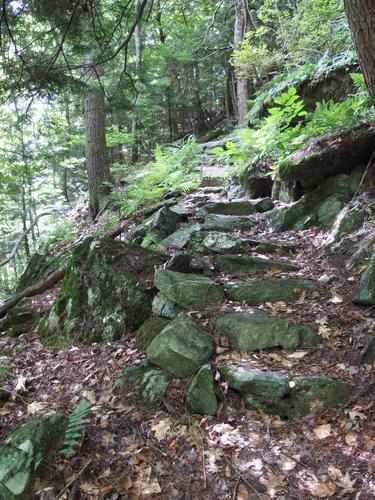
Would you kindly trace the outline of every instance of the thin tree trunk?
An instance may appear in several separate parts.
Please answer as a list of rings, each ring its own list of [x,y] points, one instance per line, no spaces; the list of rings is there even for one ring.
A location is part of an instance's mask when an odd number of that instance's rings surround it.
[[[235,0],[235,15],[234,38],[234,48],[237,49],[243,41],[246,34],[249,28],[248,24],[247,1],[239,0]],[[249,87],[248,80],[239,76],[237,71],[237,102],[238,126],[244,126],[248,112]]]
[[[349,25],[355,46],[359,57],[359,61],[361,66],[369,92],[374,103],[375,103],[375,14],[375,4],[374,0],[344,0],[345,7],[348,17]]]
[[[65,116],[67,127],[66,125],[65,137],[65,141],[68,148],[70,147],[70,142],[72,134],[72,131],[70,113],[69,100],[66,95],[64,99]],[[62,183],[62,192],[64,197],[67,202],[69,201],[68,182],[68,169],[65,165],[63,168]]]
[[[105,184],[111,181],[109,156],[106,144],[105,125],[104,96],[101,91],[91,90],[87,95],[85,101],[85,127],[86,149],[86,165],[88,177],[89,201],[90,216],[95,219],[104,205],[106,195],[110,193],[110,187]]]
[[[142,55],[141,23],[140,15],[141,5],[141,0],[136,0],[135,5],[135,9],[136,15],[139,20],[136,26],[134,34],[135,40],[135,54],[136,58],[135,65],[136,75],[138,79],[140,78]],[[138,93],[135,100],[133,112],[132,125],[132,133],[134,141],[132,148],[132,162],[135,163],[139,160],[139,142],[137,136],[138,122],[137,103]]]

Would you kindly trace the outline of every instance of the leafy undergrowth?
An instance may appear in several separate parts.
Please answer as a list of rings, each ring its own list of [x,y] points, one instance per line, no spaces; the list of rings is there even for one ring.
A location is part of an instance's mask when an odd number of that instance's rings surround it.
[[[2,437],[21,423],[40,413],[59,410],[70,414],[81,398],[90,402],[90,408],[85,438],[73,458],[55,455],[39,474],[44,479],[35,483],[34,494],[37,499],[44,492],[63,492],[67,485],[75,484],[85,498],[174,498],[213,499],[286,498],[375,498],[373,450],[375,446],[374,418],[375,414],[375,376],[372,366],[360,366],[358,360],[365,338],[374,328],[373,310],[359,307],[350,302],[361,268],[346,269],[342,258],[318,252],[315,244],[322,235],[315,230],[283,233],[282,240],[295,246],[271,256],[300,262],[303,268],[302,275],[319,281],[317,289],[307,292],[294,302],[262,305],[266,311],[299,323],[316,325],[322,338],[321,345],[291,353],[273,350],[247,354],[230,351],[227,341],[213,333],[217,347],[213,367],[220,361],[229,360],[293,375],[322,373],[352,382],[358,389],[345,407],[291,420],[285,420],[245,409],[240,399],[229,390],[216,418],[189,417],[184,413],[183,402],[186,386],[185,382],[175,381],[169,386],[160,405],[151,406],[143,401],[136,386],[126,386],[122,392],[112,391],[113,384],[124,368],[146,357],[137,348],[134,336],[116,342],[85,347],[76,345],[66,351],[53,351],[45,348],[33,331],[17,339],[1,338],[0,352],[7,352],[11,370],[2,385],[14,393],[0,410]],[[277,238],[266,233],[264,224],[260,223],[251,235]],[[241,310],[241,304],[227,303],[225,309]],[[12,389],[22,379],[19,392]],[[217,280],[225,280],[228,276],[218,275]],[[203,328],[208,328],[205,320],[200,320]],[[46,300],[41,295],[35,302]]]

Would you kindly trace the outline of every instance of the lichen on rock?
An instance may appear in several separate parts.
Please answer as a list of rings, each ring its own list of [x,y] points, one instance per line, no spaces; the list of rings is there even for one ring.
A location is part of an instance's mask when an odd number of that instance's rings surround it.
[[[62,287],[51,308],[39,324],[38,331],[48,345],[67,345],[72,339],[85,343],[114,340],[138,328],[151,313],[152,303],[155,292],[153,281],[154,268],[165,261],[165,257],[147,251],[138,247],[127,246],[121,242],[108,239],[97,240],[89,238],[73,250]]]

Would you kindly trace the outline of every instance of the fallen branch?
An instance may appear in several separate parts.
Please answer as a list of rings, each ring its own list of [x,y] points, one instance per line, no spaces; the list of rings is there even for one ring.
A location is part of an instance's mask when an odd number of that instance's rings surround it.
[[[27,297],[31,297],[39,294],[50,288],[64,277],[66,272],[66,268],[59,268],[59,269],[50,274],[47,278],[41,280],[37,283],[26,288],[22,291],[12,297],[4,302],[0,307],[0,319],[6,314],[8,310],[17,305],[23,298]]]
[[[18,241],[13,248],[13,249],[9,256],[7,257],[2,261],[0,261],[0,268],[8,263],[15,257],[16,253],[22,242],[33,228],[37,225],[39,219],[47,215],[49,215],[53,212],[45,212],[40,214],[36,217],[32,223],[29,228],[24,231],[21,237]]]

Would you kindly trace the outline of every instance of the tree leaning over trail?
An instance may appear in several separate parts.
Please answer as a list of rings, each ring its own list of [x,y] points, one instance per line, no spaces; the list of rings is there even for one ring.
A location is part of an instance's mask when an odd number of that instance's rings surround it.
[[[349,25],[357,52],[359,57],[359,61],[364,75],[369,92],[374,103],[375,103],[375,4],[374,0],[344,0],[346,12],[348,17]]]

